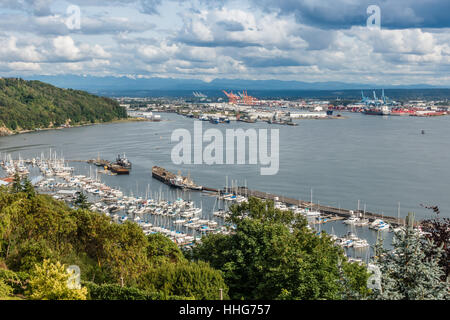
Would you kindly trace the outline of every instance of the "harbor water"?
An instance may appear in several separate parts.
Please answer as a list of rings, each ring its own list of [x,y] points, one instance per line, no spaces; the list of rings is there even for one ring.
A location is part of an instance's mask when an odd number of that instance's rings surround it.
[[[420,205],[438,205],[443,217],[450,217],[450,191],[448,187],[450,155],[448,151],[450,147],[448,117],[423,118],[419,117],[384,117],[345,113],[346,119],[308,120],[297,120],[298,126],[288,126],[272,125],[262,122],[251,123],[235,122],[228,124],[214,124],[203,122],[203,130],[215,128],[223,131],[234,128],[279,129],[279,172],[272,176],[261,176],[259,165],[174,165],[171,159],[171,151],[176,143],[171,141],[172,131],[183,128],[193,132],[193,124],[195,120],[174,114],[161,114],[162,122],[126,122],[34,132],[0,138],[0,155],[9,154],[15,159],[40,157],[42,152],[47,158],[51,150],[67,160],[84,160],[98,158],[112,160],[124,152],[133,165],[129,175],[113,176],[97,173],[103,183],[135,196],[159,196],[169,200],[178,197],[194,200],[197,207],[203,207],[203,217],[212,217],[213,208],[220,204],[209,194],[194,191],[181,193],[152,178],[151,169],[155,164],[175,173],[180,170],[183,175],[189,174],[196,184],[214,188],[222,188],[233,181],[239,185],[253,189],[309,201],[312,193],[314,203],[356,210],[359,199],[360,209],[397,217],[398,202],[402,219],[410,212],[416,212],[416,219],[432,218],[433,214]],[[320,229],[341,236],[348,232],[348,226],[339,221],[320,224]],[[98,168],[83,162],[70,162],[78,174],[93,175]],[[366,227],[356,227],[357,235],[373,244],[378,234]],[[388,247],[393,233],[383,232]],[[355,256],[364,257],[365,253],[355,252]],[[319,224],[314,227],[319,231]]]

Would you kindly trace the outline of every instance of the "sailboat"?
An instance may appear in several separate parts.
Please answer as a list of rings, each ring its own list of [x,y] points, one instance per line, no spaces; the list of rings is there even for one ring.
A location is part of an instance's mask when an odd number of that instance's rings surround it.
[[[313,209],[313,191],[311,187],[311,197],[310,206],[309,210],[305,210],[305,215],[308,216],[320,216],[320,211],[316,210],[315,212]]]
[[[365,218],[366,206],[366,204],[364,204],[363,218],[361,220],[361,218],[354,224],[357,226],[364,226],[369,224],[369,220]]]
[[[394,227],[392,231],[395,233],[401,232],[405,230],[404,229],[401,225],[400,227],[400,202],[398,202],[398,208],[397,217],[399,225],[399,226],[395,228]]]

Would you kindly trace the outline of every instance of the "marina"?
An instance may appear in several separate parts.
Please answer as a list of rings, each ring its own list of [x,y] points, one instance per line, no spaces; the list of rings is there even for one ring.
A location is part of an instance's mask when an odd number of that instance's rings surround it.
[[[31,178],[35,187],[39,192],[50,195],[57,200],[64,201],[72,207],[80,193],[87,194],[90,201],[90,210],[109,216],[117,223],[132,221],[138,224],[143,230],[145,234],[160,233],[168,237],[181,247],[190,247],[196,242],[201,241],[201,237],[209,233],[217,233],[228,234],[232,232],[234,227],[225,220],[231,215],[227,208],[234,203],[241,203],[247,201],[250,196],[274,201],[274,208],[281,210],[290,210],[295,214],[303,215],[308,220],[308,228],[321,235],[321,224],[340,221],[351,226],[351,231],[340,237],[335,235],[333,228],[330,235],[336,244],[346,249],[367,249],[371,246],[366,239],[360,238],[356,235],[355,227],[369,225],[369,229],[377,231],[388,230],[395,227],[401,230],[401,221],[397,220],[395,224],[386,223],[393,219],[385,216],[383,221],[375,214],[364,211],[364,219],[359,218],[361,213],[343,209],[337,211],[333,208],[309,202],[282,197],[249,189],[245,187],[226,187],[221,190],[217,190],[213,188],[204,188],[205,192],[216,198],[212,214],[203,215],[203,206],[197,207],[193,201],[184,199],[178,193],[176,199],[169,196],[165,199],[162,192],[152,193],[150,189],[146,190],[145,197],[138,197],[124,194],[121,190],[109,186],[102,182],[97,172],[88,176],[74,173],[74,168],[67,165],[69,161],[57,157],[56,153],[50,152],[47,159],[42,152],[40,157],[29,159],[12,159],[10,154],[4,156],[0,164],[3,170],[12,176],[17,172],[20,176],[27,176],[37,170],[41,175]],[[197,188],[187,188],[184,183],[188,183],[195,186],[190,178],[184,177],[182,185],[176,183],[177,177],[181,177],[180,173],[176,175],[161,167],[153,166],[152,171],[152,177],[177,189],[189,192]],[[88,164],[105,165],[105,160],[86,160]],[[221,201],[225,203],[224,208],[216,210],[216,204]],[[366,260],[370,254],[366,253]],[[78,162],[82,160],[71,160]]]
[[[91,201],[90,210],[110,216],[115,222],[122,223],[128,220],[133,221],[141,227],[145,234],[161,233],[172,239],[176,243],[181,246],[192,245],[193,241],[201,241],[201,236],[211,232],[218,233],[230,233],[230,228],[213,220],[201,219],[202,208],[196,207],[193,201],[178,198],[174,200],[164,200],[161,193],[150,196],[148,192],[146,197],[127,196],[121,190],[112,188],[101,182],[97,174],[93,176],[77,175],[73,174],[74,168],[65,166],[65,160],[51,153],[47,159],[43,156],[27,160],[20,159],[14,160],[9,156],[5,156],[0,165],[8,174],[13,175],[17,172],[22,176],[26,176],[35,169],[42,174],[31,179],[38,192],[50,195],[57,200],[64,201],[72,206],[79,193],[86,193]]]

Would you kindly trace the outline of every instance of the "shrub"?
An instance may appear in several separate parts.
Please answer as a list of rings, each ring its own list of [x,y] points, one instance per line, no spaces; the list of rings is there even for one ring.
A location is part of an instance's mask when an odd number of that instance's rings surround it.
[[[36,264],[30,279],[30,298],[37,300],[86,300],[87,296],[87,289],[83,287],[79,289],[70,289],[67,284],[70,276],[66,271],[66,267],[58,262],[53,263],[49,260],[44,260],[43,264],[41,265]]]
[[[99,285],[92,282],[81,282],[88,290],[89,294],[89,298],[93,300],[188,300],[194,298],[189,298],[178,296],[167,296],[160,292],[150,292],[146,291],[133,287],[122,287],[117,284],[103,284]]]

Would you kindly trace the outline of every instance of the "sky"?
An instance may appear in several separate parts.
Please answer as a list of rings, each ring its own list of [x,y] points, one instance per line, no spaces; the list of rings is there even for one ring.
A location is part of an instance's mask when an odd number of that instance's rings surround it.
[[[218,78],[263,80],[270,79],[316,82],[332,81],[394,85],[421,84],[450,85],[450,0],[331,0],[238,0],[76,0],[68,1],[36,0],[0,0],[0,76],[28,77],[34,75],[74,75],[181,78],[198,79],[209,81]],[[374,5],[379,8],[379,20],[375,19],[378,13],[367,8]],[[379,27],[368,25],[368,19],[370,23],[379,21]]]

